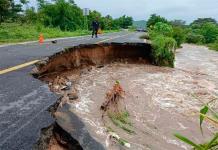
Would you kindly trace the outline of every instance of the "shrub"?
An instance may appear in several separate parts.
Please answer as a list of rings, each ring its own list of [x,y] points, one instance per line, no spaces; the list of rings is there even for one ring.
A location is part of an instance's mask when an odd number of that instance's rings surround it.
[[[172,26],[162,22],[159,22],[155,24],[153,29],[153,33],[154,31],[155,33],[170,37],[172,37],[173,33],[173,29]]]
[[[190,33],[187,35],[186,42],[188,43],[201,44],[205,42],[204,36],[203,36],[199,34],[194,33]]]
[[[176,41],[178,49],[180,46],[181,48],[181,44],[185,41],[186,35],[185,37],[185,32],[183,28],[176,26],[178,27],[173,27],[173,37]]]
[[[212,23],[205,23],[200,30],[200,34],[204,36],[205,40],[205,43],[214,43],[216,40],[218,36],[218,26],[216,24]]]
[[[158,36],[152,38],[152,56],[153,62],[155,65],[164,66],[174,67],[174,63],[175,55],[174,50],[176,45],[176,41],[172,38],[170,37],[166,37],[162,35],[158,35]]]
[[[208,46],[210,49],[218,51],[218,40],[214,43],[208,44]]]

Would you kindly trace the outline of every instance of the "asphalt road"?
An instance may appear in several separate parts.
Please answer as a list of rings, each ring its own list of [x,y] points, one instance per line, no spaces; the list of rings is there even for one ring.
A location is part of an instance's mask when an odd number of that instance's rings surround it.
[[[4,74],[0,75],[0,150],[30,150],[32,146],[37,140],[40,134],[40,129],[49,125],[54,121],[53,119],[47,111],[48,107],[55,103],[58,97],[53,93],[50,92],[46,84],[41,82],[38,80],[33,78],[30,74],[33,65],[27,67]],[[64,39],[58,39],[57,44],[52,44],[49,40],[40,46],[37,42],[13,45],[4,46],[0,46],[0,70],[3,70],[27,62],[43,58],[50,55],[62,50],[65,47],[76,46],[74,45],[83,44],[101,42],[144,42],[138,38],[142,33],[136,33],[120,32],[118,33],[114,33],[102,35],[98,39],[93,39],[89,36],[80,37]]]

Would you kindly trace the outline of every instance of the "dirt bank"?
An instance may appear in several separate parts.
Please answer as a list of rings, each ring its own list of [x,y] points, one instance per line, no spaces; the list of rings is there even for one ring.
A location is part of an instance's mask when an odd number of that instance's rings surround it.
[[[150,44],[142,43],[104,43],[102,44],[89,44],[81,45],[70,48],[65,49],[65,50],[55,54],[52,56],[37,64],[37,69],[35,72],[37,76],[57,73],[60,72],[67,71],[65,70],[80,69],[86,68],[89,66],[100,66],[115,61],[126,61],[128,58],[128,62],[133,61],[140,59],[149,62],[151,62],[151,48]]]

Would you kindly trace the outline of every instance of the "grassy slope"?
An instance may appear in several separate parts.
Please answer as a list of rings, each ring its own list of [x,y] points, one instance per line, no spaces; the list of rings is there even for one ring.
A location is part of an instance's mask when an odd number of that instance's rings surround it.
[[[72,32],[64,31],[59,30],[61,29],[55,28],[46,28],[42,26],[32,25],[26,24],[20,25],[22,24],[10,23],[4,23],[0,25],[0,44],[5,43],[11,43],[22,42],[27,41],[38,40],[39,34],[39,33],[43,33],[43,35],[45,39],[49,38],[64,37],[68,37],[86,35],[91,34],[91,32],[90,31],[80,30]],[[112,32],[116,32],[119,30],[115,30],[111,31],[104,31],[104,33]]]

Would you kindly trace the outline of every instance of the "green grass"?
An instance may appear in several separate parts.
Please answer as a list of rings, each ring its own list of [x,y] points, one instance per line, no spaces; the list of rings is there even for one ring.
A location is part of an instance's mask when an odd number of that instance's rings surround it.
[[[0,44],[7,43],[14,43],[28,41],[38,40],[39,34],[42,33],[45,39],[51,38],[64,37],[71,37],[78,36],[87,35],[91,34],[91,31],[83,30],[79,30],[71,32],[67,31],[61,31],[60,29],[56,28],[51,28],[45,27],[41,25],[21,24],[23,25],[16,23],[2,23],[0,26]],[[114,32],[118,32],[120,30],[113,30],[109,31],[104,31],[104,33]]]
[[[134,131],[132,129],[132,124],[129,119],[129,114],[126,110],[125,112],[119,113],[110,113],[112,112],[108,113],[108,115],[109,117],[114,124],[115,125],[120,128],[129,133],[130,134],[134,133]]]
[[[208,45],[209,49],[213,50],[218,51],[218,40],[217,42],[209,44]]]
[[[118,141],[120,145],[125,146],[126,143],[129,143],[127,140],[120,138]]]

